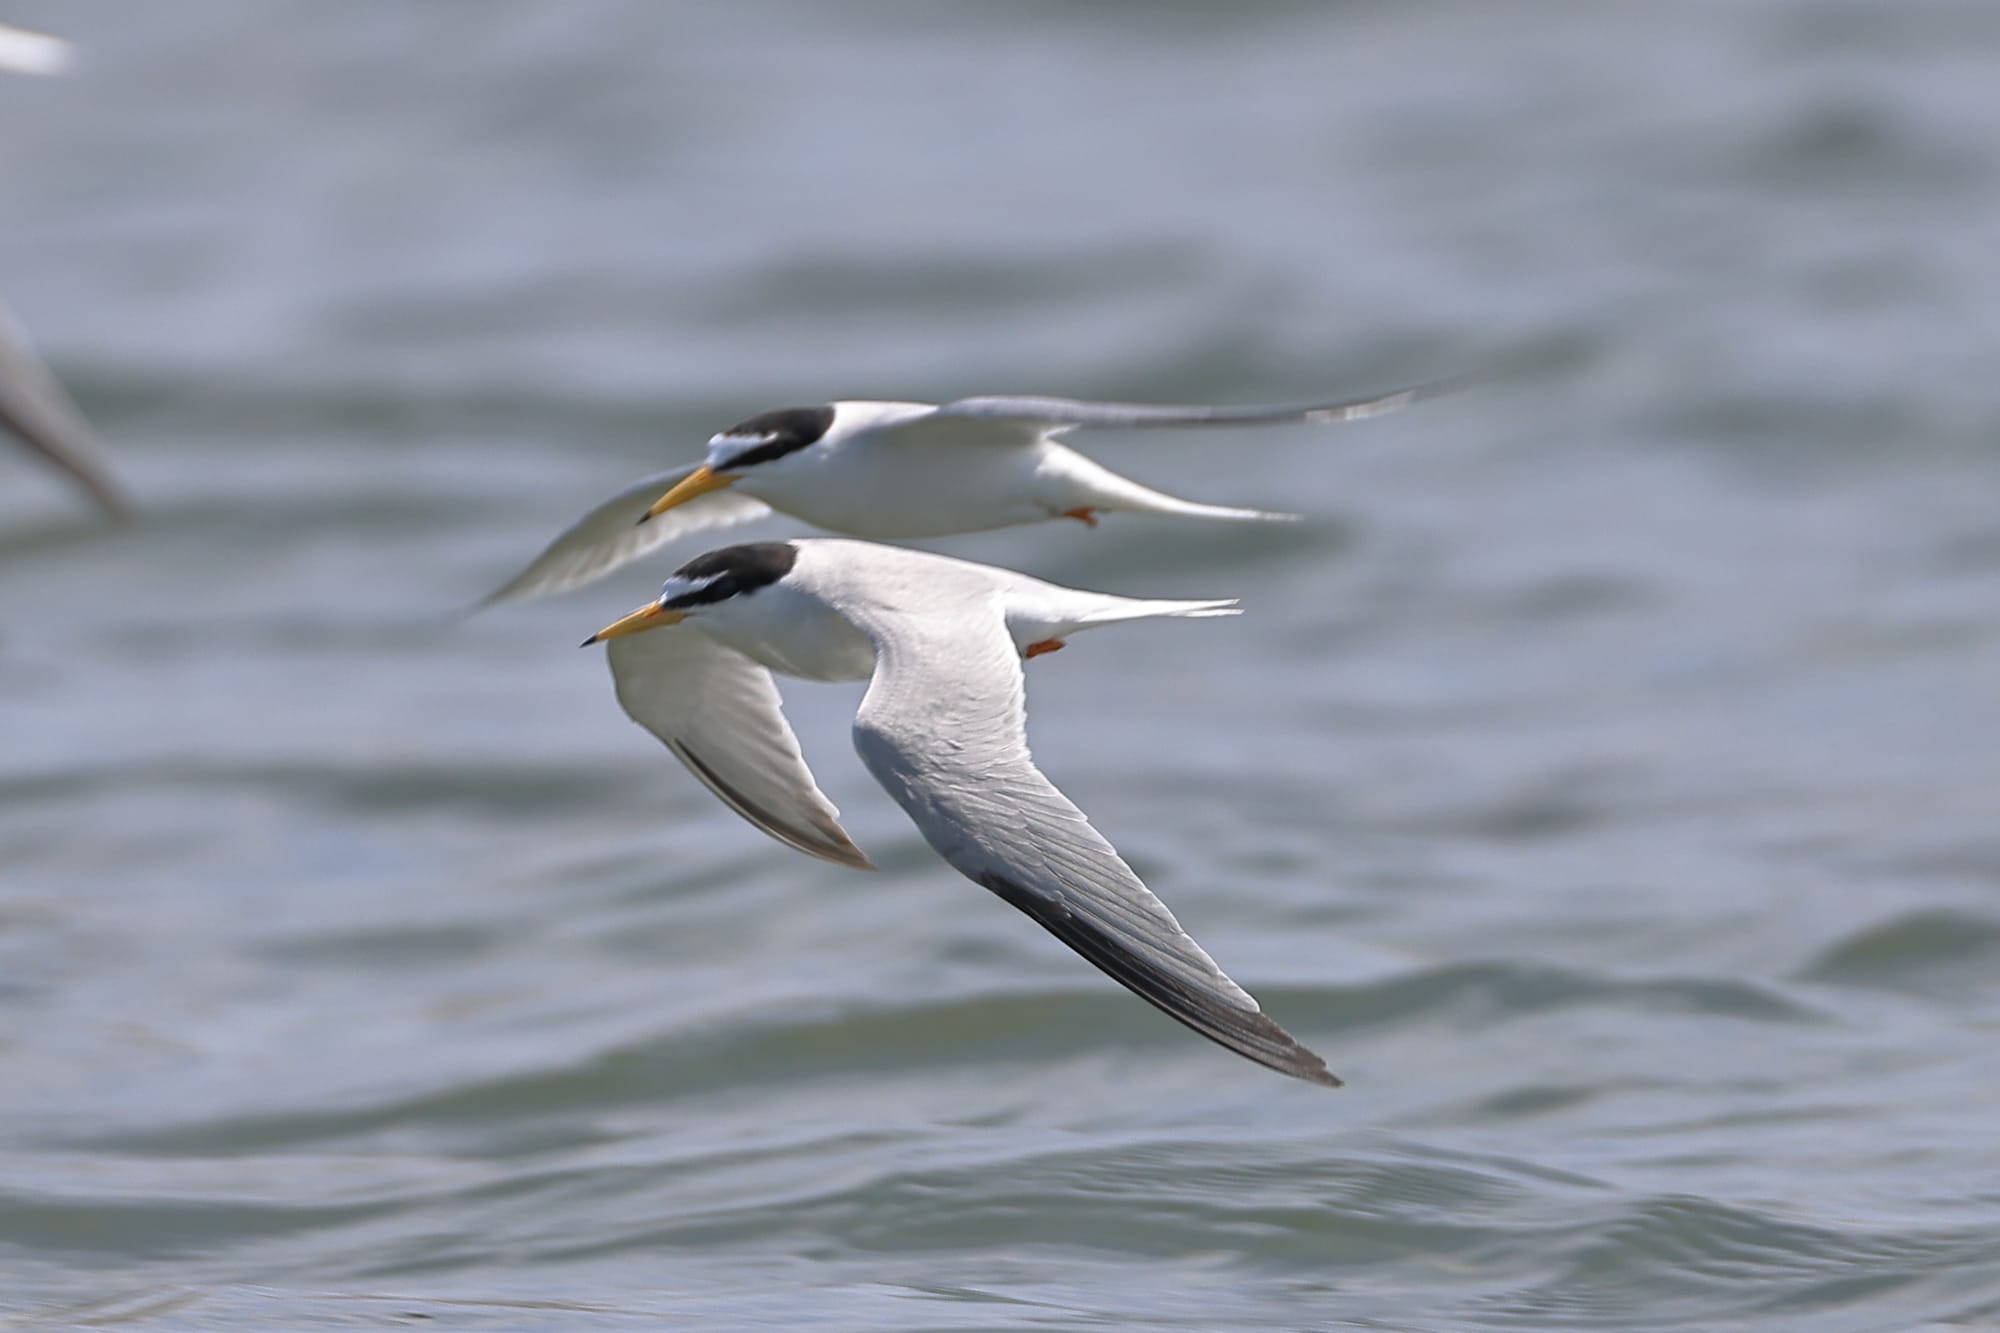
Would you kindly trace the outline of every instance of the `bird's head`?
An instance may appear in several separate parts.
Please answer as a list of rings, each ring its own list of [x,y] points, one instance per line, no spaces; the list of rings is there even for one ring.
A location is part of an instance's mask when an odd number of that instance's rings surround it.
[[[832,405],[780,409],[762,413],[711,437],[705,462],[659,497],[650,507],[645,518],[650,519],[702,495],[730,486],[750,474],[780,469],[797,454],[825,438],[837,414]]]
[[[660,598],[608,625],[584,641],[584,646],[653,629],[674,625],[752,597],[783,579],[797,561],[797,547],[784,541],[734,545],[706,553],[686,563],[665,581]]]

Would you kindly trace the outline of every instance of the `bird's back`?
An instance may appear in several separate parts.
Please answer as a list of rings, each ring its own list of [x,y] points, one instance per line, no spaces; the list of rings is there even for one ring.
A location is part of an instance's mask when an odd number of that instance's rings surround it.
[[[829,537],[796,541],[800,556],[791,578],[855,622],[881,625],[897,617],[926,618],[1003,616],[1018,649],[1094,626],[1141,618],[1235,615],[1230,600],[1172,600],[1138,599],[1062,586],[1009,570],[932,553]]]

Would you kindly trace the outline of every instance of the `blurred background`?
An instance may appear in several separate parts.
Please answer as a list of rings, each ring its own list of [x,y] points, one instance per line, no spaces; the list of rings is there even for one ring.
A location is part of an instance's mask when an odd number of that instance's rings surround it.
[[[1740,0],[1739,4],[743,4],[15,0],[0,17],[77,43],[68,77],[0,80],[0,292],[100,430],[141,516],[109,525],[16,448],[0,457],[0,1319],[13,1326],[614,1328],[1742,1328],[1847,1331],[2000,1327],[2000,532],[1998,9],[1983,0]],[[1334,1094],[1261,1072],[1171,1025],[937,860],[851,755],[852,687],[788,686],[789,708],[823,784],[885,873],[860,877],[793,855],[739,822],[616,709],[600,655],[574,646],[708,540],[558,600],[459,616],[589,504],[759,409],[834,399],[1012,392],[1232,404],[1359,395],[1465,370],[1489,384],[1348,428],[1078,436],[1107,465],[1180,495],[1305,512],[1297,528],[1196,528],[1122,517],[936,543],[938,548],[1125,595],[1243,597],[1240,621],[1135,625],[1091,637],[1031,672],[1036,754],[1222,963],[1351,1084]]]

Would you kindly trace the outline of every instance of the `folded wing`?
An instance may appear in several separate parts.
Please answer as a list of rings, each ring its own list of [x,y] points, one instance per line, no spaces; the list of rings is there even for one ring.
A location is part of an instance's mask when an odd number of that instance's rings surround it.
[[[547,595],[588,584],[674,540],[700,530],[749,521],[769,514],[768,506],[749,496],[723,489],[699,497],[641,524],[652,502],[695,469],[691,466],[643,478],[594,508],[559,535],[520,573],[480,602],[480,606]]]
[[[767,669],[692,628],[678,627],[621,637],[609,642],[607,654],[619,702],[630,717],[663,741],[703,783],[737,813],[770,836],[802,852],[854,868],[874,868],[838,823],[838,811],[818,788],[783,713],[776,685]]]
[[[990,617],[956,617],[922,626],[906,622],[862,626],[876,641],[878,666],[853,728],[856,747],[863,761],[938,852],[963,874],[1018,908],[1116,981],[1189,1028],[1258,1063],[1309,1082],[1338,1086],[1322,1060],[1262,1013],[1256,1001],[1221,970],[1081,813],[1034,765],[1025,742],[1023,689],[1019,658],[996,607]]]

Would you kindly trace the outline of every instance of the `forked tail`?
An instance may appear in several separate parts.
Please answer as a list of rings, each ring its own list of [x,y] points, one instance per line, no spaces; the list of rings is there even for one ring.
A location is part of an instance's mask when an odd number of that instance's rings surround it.
[[[1071,508],[1112,512],[1126,512],[1223,521],[1282,522],[1296,521],[1299,515],[1246,508],[1199,503],[1174,497],[1121,476],[1072,451],[1065,450],[1051,459],[1060,478],[1055,493],[1047,497],[1062,503],[1050,505],[1059,513]]]

